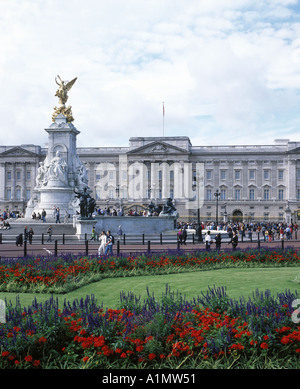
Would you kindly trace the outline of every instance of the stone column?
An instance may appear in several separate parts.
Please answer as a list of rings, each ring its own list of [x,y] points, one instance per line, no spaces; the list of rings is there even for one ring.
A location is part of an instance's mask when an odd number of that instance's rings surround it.
[[[228,177],[227,181],[228,187],[228,199],[234,200],[233,187],[234,182],[233,175],[233,161],[228,161]]]
[[[192,173],[192,164],[188,162],[186,163],[184,163],[184,196],[186,199],[190,199],[192,196],[192,178],[193,180]]]
[[[25,199],[26,187],[26,162],[24,162],[23,164],[22,162],[21,169],[22,180],[21,191],[21,200],[23,201],[27,200]]]
[[[182,166],[179,162],[175,162],[173,166],[174,166],[174,198],[177,199],[181,199],[183,196],[183,179]]]
[[[248,161],[242,161],[242,190],[241,197],[242,201],[243,199],[247,200],[248,198],[248,181],[249,177],[248,166]]]
[[[151,165],[151,199],[157,199],[159,195],[159,185],[158,174],[158,170],[159,164],[155,162],[152,162]]]
[[[162,199],[163,197],[165,199],[169,197],[170,193],[170,182],[169,167],[168,163],[164,162],[163,164],[162,162]]]
[[[1,181],[0,190],[0,200],[5,200],[5,196],[6,180],[6,168],[5,170],[6,165],[5,162],[0,164],[0,183]]]
[[[15,165],[17,164],[13,163],[11,165],[11,200],[15,200],[15,190],[16,182],[15,169]]]

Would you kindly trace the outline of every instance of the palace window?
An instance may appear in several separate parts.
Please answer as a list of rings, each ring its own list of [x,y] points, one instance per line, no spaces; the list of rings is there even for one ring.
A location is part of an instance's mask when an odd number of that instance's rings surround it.
[[[283,200],[284,198],[284,190],[283,189],[279,189],[278,192],[278,200]]]
[[[278,178],[279,180],[283,180],[284,176],[284,171],[282,170],[278,170]]]
[[[255,170],[250,170],[249,173],[249,180],[254,180],[255,178]]]
[[[206,192],[206,198],[207,200],[211,200],[212,198],[212,190],[211,189],[207,189]]]
[[[264,200],[269,200],[270,194],[270,193],[269,189],[264,189],[264,193],[263,191],[264,196]]]

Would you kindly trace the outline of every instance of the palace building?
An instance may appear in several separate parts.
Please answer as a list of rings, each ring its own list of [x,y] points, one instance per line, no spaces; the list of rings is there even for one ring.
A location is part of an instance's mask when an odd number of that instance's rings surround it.
[[[142,211],[148,207],[151,201],[162,207],[168,198],[171,198],[180,215],[179,220],[194,221],[238,220],[246,222],[279,221],[290,221],[297,222],[300,217],[300,142],[293,142],[287,139],[278,139],[269,145],[198,146],[192,144],[187,136],[175,136],[173,137],[133,137],[129,139],[129,145],[122,147],[77,147],[77,154],[85,166],[92,197],[96,199],[97,207],[124,208],[125,213],[130,210]],[[44,161],[47,154],[47,149],[37,145],[28,144],[15,146],[0,146],[0,209],[12,211],[23,214],[36,186],[37,173],[40,162]]]

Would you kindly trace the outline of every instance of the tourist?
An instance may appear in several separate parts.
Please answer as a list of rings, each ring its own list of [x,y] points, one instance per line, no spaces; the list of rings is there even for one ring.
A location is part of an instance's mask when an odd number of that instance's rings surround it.
[[[28,234],[29,243],[32,244],[32,240],[33,238],[34,232],[32,228],[30,228]]]
[[[186,245],[187,233],[186,227],[184,227],[182,231],[182,244]]]
[[[51,224],[47,230],[48,237],[47,242],[52,242],[52,227]]]
[[[211,241],[212,243],[210,232],[211,231],[207,231],[206,236],[205,234],[205,238],[206,250],[209,251],[210,251]]]
[[[180,228],[177,234],[177,239],[180,245],[181,243],[182,245],[182,228]]]
[[[44,208],[41,215],[42,219],[43,220],[41,221],[46,222],[46,212]]]
[[[104,254],[105,253],[105,249],[107,241],[107,237],[105,233],[105,231],[101,231],[103,232],[99,235],[100,245],[98,249],[98,255],[100,256],[102,252]]]
[[[68,218],[69,220],[70,216],[67,210],[65,211],[64,220],[64,224],[67,224],[68,222]]]
[[[60,223],[60,210],[58,207],[56,210],[56,223]]]
[[[21,232],[16,238],[16,246],[20,245],[21,247],[23,243],[23,235]]]
[[[228,244],[232,244],[233,251],[234,249],[235,251],[238,244],[238,237],[236,232],[233,232],[233,235],[231,239],[228,243]]]
[[[27,226],[25,226],[24,231],[24,242],[27,242],[28,237],[28,233]]]
[[[122,233],[122,229],[121,225],[119,225],[118,232],[119,237],[121,237],[123,232]]]
[[[89,240],[93,241],[92,240],[96,241],[96,237],[95,226],[92,227],[91,239]]]
[[[220,251],[221,247],[221,239],[222,241],[221,235],[219,232],[215,238],[216,248],[217,251]]]
[[[113,235],[112,237],[111,233],[109,229],[107,232],[107,241],[105,247],[106,245],[105,251],[105,255],[109,253],[108,252],[109,250],[110,254],[113,254],[113,249],[112,251],[113,243]]]

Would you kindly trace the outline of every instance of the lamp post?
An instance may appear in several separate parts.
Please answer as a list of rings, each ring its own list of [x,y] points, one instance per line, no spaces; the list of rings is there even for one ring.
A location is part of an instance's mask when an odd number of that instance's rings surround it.
[[[216,227],[217,229],[218,221],[218,201],[221,194],[218,189],[217,189],[215,193],[214,194],[214,195],[216,199]]]
[[[192,181],[193,186],[193,190],[197,189],[197,231],[197,235],[198,241],[203,241],[202,232],[202,228],[200,224],[201,224],[200,219],[200,212],[199,195],[199,181],[197,184],[197,180],[195,175],[193,178],[193,183]]]
[[[227,223],[227,212],[226,207],[227,203],[225,201],[223,205],[224,205],[224,214],[223,212],[224,219],[224,223]]]
[[[123,215],[123,201],[121,197],[120,199],[120,191],[119,184],[117,184],[116,189],[117,198],[119,207],[119,212],[122,217]]]

